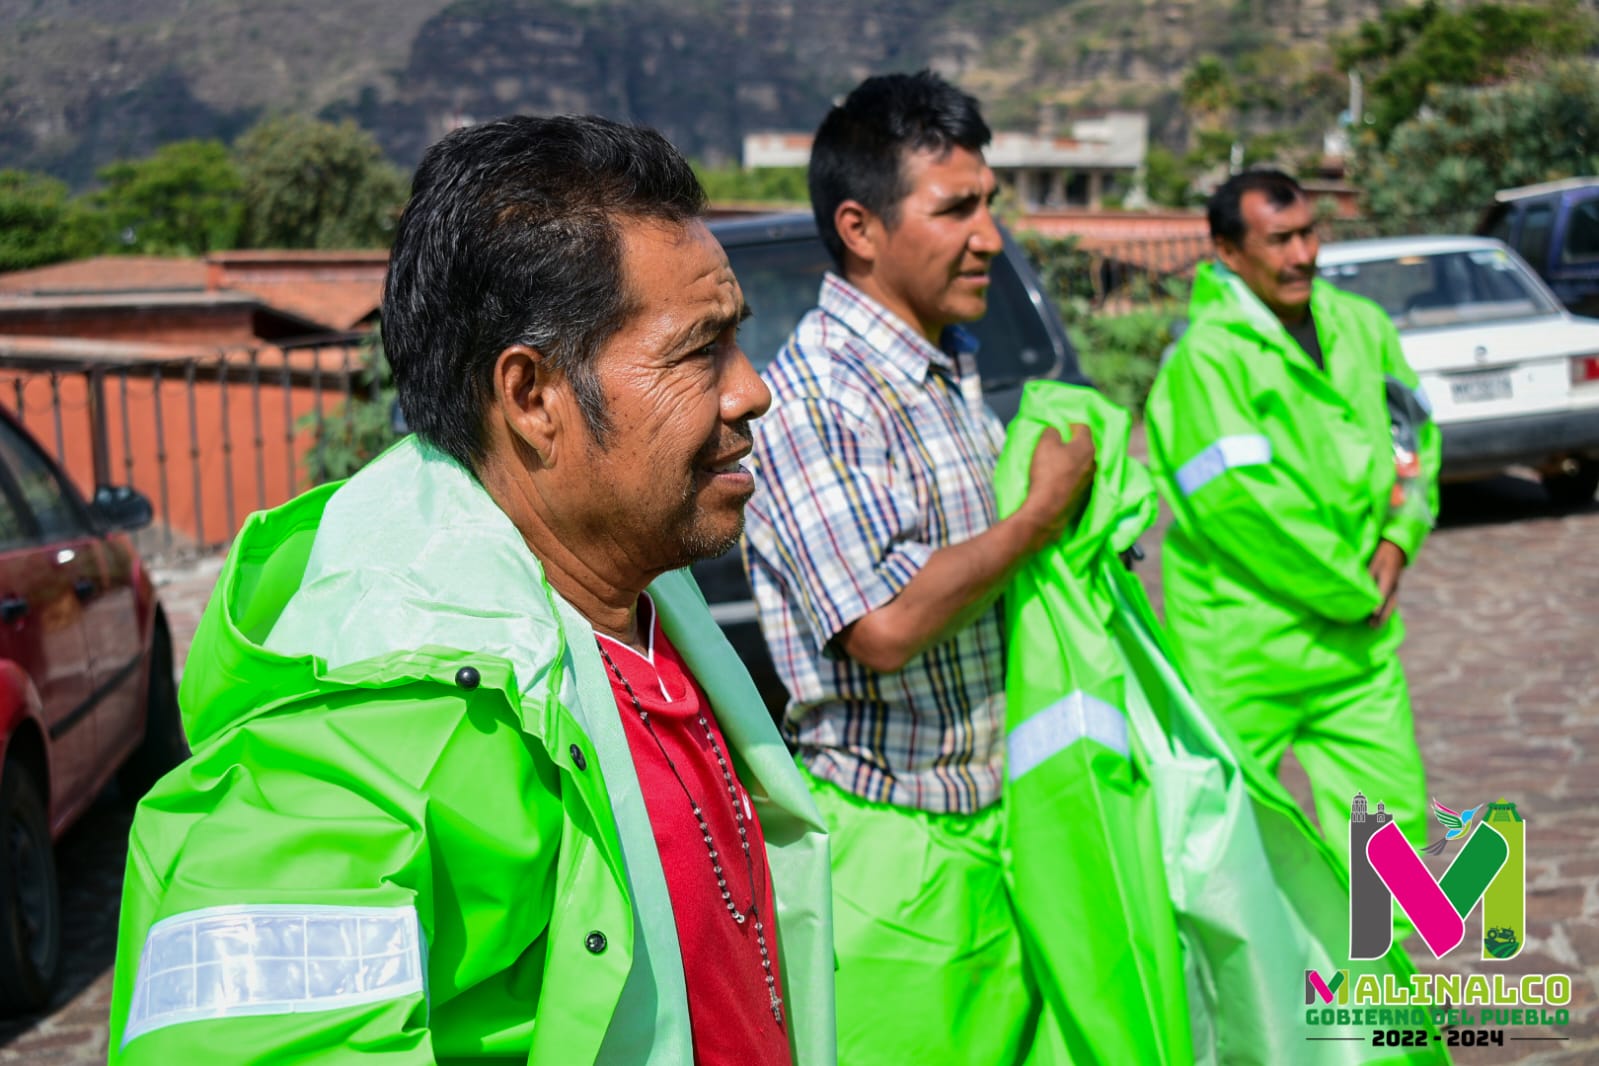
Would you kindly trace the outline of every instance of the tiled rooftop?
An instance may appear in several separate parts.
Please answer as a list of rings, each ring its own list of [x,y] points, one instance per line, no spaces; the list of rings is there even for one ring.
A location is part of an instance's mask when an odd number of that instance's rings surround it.
[[[103,256],[27,270],[0,273],[0,292],[53,296],[136,291],[200,291],[206,289],[207,267],[201,259],[143,256]]]
[[[207,299],[226,302],[231,297],[252,298],[274,309],[338,332],[353,329],[369,321],[379,306],[388,253],[380,251],[313,251],[255,250],[214,253],[202,259],[143,256],[104,256],[0,275],[0,299],[14,306],[45,301],[61,307],[93,305],[98,299],[106,306],[125,306],[130,299],[172,303]]]

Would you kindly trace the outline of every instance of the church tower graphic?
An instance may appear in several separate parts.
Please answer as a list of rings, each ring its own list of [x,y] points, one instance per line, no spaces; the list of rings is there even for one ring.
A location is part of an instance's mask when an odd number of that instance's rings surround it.
[[[1358,791],[1352,801],[1349,830],[1350,904],[1350,958],[1379,958],[1386,954],[1392,940],[1392,896],[1367,857],[1367,843],[1382,826],[1394,820],[1379,801],[1375,813],[1369,812],[1367,798]]]

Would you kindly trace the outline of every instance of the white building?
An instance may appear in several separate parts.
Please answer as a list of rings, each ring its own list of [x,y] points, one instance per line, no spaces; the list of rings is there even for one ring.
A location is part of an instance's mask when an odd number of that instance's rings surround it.
[[[1115,111],[1068,121],[1069,133],[1059,135],[998,131],[984,154],[1002,188],[1009,189],[1023,210],[1075,207],[1099,208],[1107,196],[1115,195],[1132,207],[1142,198],[1142,173],[1148,142],[1148,118],[1143,112]],[[743,164],[746,169],[766,167],[802,167],[808,164],[812,135],[804,133],[764,132],[745,135],[743,142]]]

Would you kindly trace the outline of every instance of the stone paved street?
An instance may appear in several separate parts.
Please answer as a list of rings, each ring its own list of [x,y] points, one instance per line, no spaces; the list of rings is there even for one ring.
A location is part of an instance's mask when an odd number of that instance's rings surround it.
[[[1423,966],[1441,972],[1567,973],[1573,978],[1572,1022],[1565,1029],[1510,1028],[1505,1047],[1458,1052],[1457,1063],[1523,1062],[1565,1066],[1599,1062],[1599,847],[1599,526],[1599,505],[1569,517],[1550,514],[1536,485],[1503,477],[1493,482],[1446,488],[1445,521],[1405,579],[1402,594],[1411,634],[1405,653],[1431,793],[1449,804],[1509,797],[1527,818],[1529,944],[1515,961],[1490,966],[1452,958]],[[77,1066],[106,1060],[106,1024],[118,897],[130,811],[110,794],[61,842],[59,862],[66,910],[66,979],[50,1014],[0,1023],[0,1062]],[[215,576],[218,560],[209,559],[187,569],[163,573],[162,593],[182,653]],[[1305,795],[1302,776],[1291,766],[1284,772],[1296,794]],[[1154,553],[1141,572],[1154,573]]]

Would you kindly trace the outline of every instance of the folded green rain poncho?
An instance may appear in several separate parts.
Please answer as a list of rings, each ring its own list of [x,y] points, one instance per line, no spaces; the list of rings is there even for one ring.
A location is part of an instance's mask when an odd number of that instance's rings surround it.
[[[1031,456],[1045,428],[1086,423],[1095,439],[1097,472],[1085,511],[1071,532],[1023,566],[1007,593],[1008,626],[1006,827],[1009,841],[1009,878],[1029,967],[1043,993],[1047,1013],[1031,1063],[1176,1064],[1337,1064],[1376,1061],[1416,1063],[1448,1062],[1440,1045],[1405,1051],[1371,1046],[1372,1027],[1326,1027],[1307,1023],[1307,971],[1391,974],[1403,985],[1414,969],[1398,947],[1376,963],[1348,963],[1348,874],[1284,788],[1244,754],[1229,729],[1198,706],[1171,661],[1143,589],[1120,557],[1155,520],[1158,505],[1149,472],[1127,455],[1129,416],[1089,389],[1039,381],[1028,386],[997,467],[996,490],[1001,515],[1014,512],[1026,496]]]

